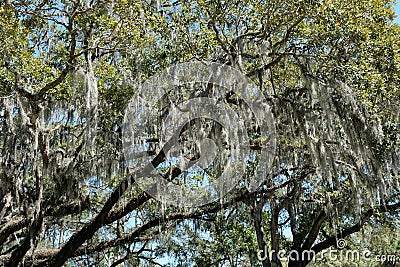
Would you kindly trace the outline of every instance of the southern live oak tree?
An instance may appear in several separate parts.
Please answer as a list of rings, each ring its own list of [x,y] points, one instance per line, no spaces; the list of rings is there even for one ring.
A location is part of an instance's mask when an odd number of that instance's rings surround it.
[[[364,225],[398,221],[400,207],[399,190],[399,106],[400,28],[393,23],[392,2],[383,0],[346,1],[342,0],[213,1],[193,0],[179,1],[28,0],[20,1],[5,0],[0,2],[0,150],[0,263],[6,266],[74,266],[162,265],[155,260],[175,266],[283,266],[277,254],[280,249],[319,252],[336,245],[336,240],[360,231]],[[255,82],[268,100],[276,120],[277,150],[274,164],[264,184],[250,194],[241,183],[222,200],[201,207],[186,209],[163,206],[137,187],[128,174],[122,152],[122,127],[124,112],[138,85],[148,77],[173,64],[194,60],[227,64],[239,70]],[[183,175],[177,165],[162,171],[174,179]],[[306,266],[311,259],[289,260],[288,266]],[[224,101],[235,107],[240,97],[226,94]],[[153,166],[157,166],[164,161],[163,153],[154,152]],[[254,166],[249,162],[246,170],[251,173]],[[211,88],[202,88],[204,95]]]

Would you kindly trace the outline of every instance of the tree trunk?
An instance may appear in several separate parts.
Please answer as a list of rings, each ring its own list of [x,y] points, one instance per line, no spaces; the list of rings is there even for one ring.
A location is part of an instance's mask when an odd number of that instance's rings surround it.
[[[255,201],[253,209],[253,213],[254,225],[256,233],[257,241],[259,249],[261,252],[257,255],[261,256],[261,260],[262,264],[263,267],[271,267],[271,264],[268,253],[268,248],[266,243],[265,238],[264,230],[262,224],[262,209],[264,202],[265,201],[258,201],[260,202]]]

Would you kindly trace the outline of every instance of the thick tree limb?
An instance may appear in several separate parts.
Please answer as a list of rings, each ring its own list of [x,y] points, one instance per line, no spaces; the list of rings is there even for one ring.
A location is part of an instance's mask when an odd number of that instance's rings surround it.
[[[339,232],[338,236],[341,238],[344,238],[356,232],[360,231],[363,226],[374,214],[375,209],[369,209],[369,210],[363,213],[361,217],[360,222],[354,225]],[[312,249],[313,250],[317,253],[332,246],[336,245],[337,240],[337,236],[333,236],[328,238],[321,242],[313,246]],[[400,209],[400,202],[395,204],[389,205],[383,205],[378,207],[377,209],[381,212],[391,212],[396,211]]]
[[[264,205],[264,201],[263,200],[255,203],[253,209],[252,209],[254,221],[254,228],[255,228],[258,247],[261,252],[261,258],[262,266],[265,267],[271,267],[271,263],[269,258],[269,254],[267,248],[267,244],[265,239],[265,235],[263,226],[262,215],[262,209]]]
[[[23,259],[28,251],[31,247],[32,243],[37,237],[42,227],[43,223],[43,214],[39,213],[37,218],[33,220],[28,233],[20,246],[13,251],[10,258],[6,264],[5,263],[5,267],[18,267],[20,263]]]
[[[327,217],[327,215],[325,211],[321,211],[317,218],[315,220],[308,234],[306,239],[303,244],[302,249],[305,250],[309,250],[314,243],[320,231],[321,227],[323,223]]]
[[[0,230],[0,248],[2,247],[7,240],[9,236],[13,233],[18,231],[25,227],[28,223],[28,221],[25,217],[21,216],[15,216],[3,226]]]

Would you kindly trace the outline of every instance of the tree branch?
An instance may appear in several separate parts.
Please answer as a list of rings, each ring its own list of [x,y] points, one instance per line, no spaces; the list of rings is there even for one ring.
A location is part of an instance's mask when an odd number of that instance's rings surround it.
[[[369,209],[368,211],[364,212],[359,223],[356,224],[339,232],[339,234],[340,238],[344,238],[356,232],[360,231],[363,226],[374,214],[374,209]],[[320,252],[323,250],[335,245],[338,237],[334,236],[328,238],[312,247],[312,250],[316,253]],[[397,211],[400,207],[400,202],[395,204],[389,205],[382,205],[377,208],[379,211],[384,212],[388,212]]]
[[[308,234],[306,239],[303,244],[302,249],[305,250],[309,250],[314,243],[319,233],[321,227],[327,216],[326,212],[324,210],[320,212],[320,213],[314,222]]]

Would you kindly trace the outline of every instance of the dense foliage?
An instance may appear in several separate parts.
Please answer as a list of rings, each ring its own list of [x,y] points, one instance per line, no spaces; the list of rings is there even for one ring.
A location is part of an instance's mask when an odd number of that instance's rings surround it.
[[[280,261],[278,250],[314,251],[318,254],[329,248],[335,248],[338,239],[346,238],[349,248],[365,249],[363,230],[399,233],[400,189],[399,183],[400,101],[400,27],[393,23],[392,1],[383,0],[354,1],[338,0],[233,1],[202,0],[170,1],[38,0],[0,1],[0,262],[6,266],[283,266],[306,266],[311,259]],[[271,107],[276,123],[276,158],[265,183],[254,192],[249,192],[241,183],[220,201],[195,208],[177,208],[159,203],[131,181],[122,150],[122,130],[125,109],[141,83],[159,71],[177,63],[188,61],[218,62],[239,70],[257,84]],[[376,243],[389,251],[373,250],[377,253],[396,253],[400,256],[398,239],[389,244]],[[173,166],[163,171],[179,179],[179,167]],[[159,165],[164,159],[159,153],[152,164]],[[246,172],[251,173],[254,167],[249,162]]]

